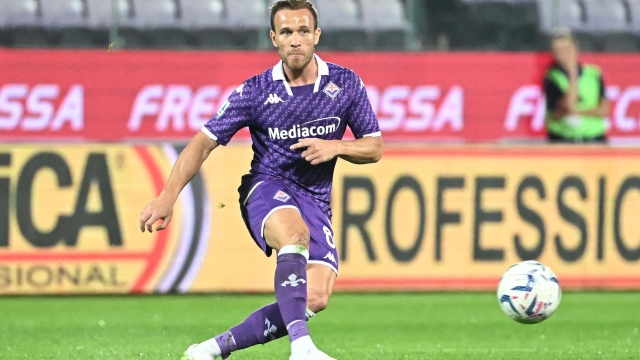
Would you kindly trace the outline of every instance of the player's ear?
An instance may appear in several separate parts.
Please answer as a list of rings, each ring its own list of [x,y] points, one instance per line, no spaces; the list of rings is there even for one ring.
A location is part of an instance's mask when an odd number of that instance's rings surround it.
[[[322,30],[321,32],[321,28],[317,28],[315,31],[315,44],[316,46],[319,42],[320,37]]]
[[[276,47],[277,49],[277,45],[275,37],[276,35],[274,31],[272,30],[270,30],[270,37],[275,48]]]

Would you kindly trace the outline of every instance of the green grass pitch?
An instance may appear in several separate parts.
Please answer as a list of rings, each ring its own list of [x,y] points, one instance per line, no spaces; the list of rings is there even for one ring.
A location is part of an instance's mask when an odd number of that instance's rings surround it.
[[[507,318],[501,311],[494,293],[360,294],[335,294],[327,311],[318,315],[308,324],[318,347],[340,360],[405,359],[640,359],[640,293],[565,293],[558,312],[544,323],[533,325],[521,325]],[[186,346],[212,337],[242,320],[252,310],[271,301],[274,297],[267,295],[195,295],[189,296],[79,297],[0,297],[0,359],[179,359]],[[288,340],[282,339],[263,346],[258,346],[232,355],[233,360],[252,359],[288,359]]]

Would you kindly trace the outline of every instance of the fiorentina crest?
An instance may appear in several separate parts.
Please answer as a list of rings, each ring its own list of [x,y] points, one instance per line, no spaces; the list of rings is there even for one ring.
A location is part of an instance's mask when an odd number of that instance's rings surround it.
[[[324,88],[323,92],[333,99],[335,99],[340,92],[341,92],[341,88],[336,85],[332,82],[331,82]]]
[[[282,202],[287,202],[290,198],[290,196],[281,190],[280,190],[274,195],[273,199],[278,200]]]

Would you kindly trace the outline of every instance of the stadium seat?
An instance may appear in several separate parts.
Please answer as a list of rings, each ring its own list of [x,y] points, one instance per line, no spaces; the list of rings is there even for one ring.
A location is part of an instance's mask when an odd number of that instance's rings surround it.
[[[460,26],[460,24],[470,24],[470,18],[466,5],[461,1],[439,0],[432,0],[421,2],[407,2],[409,14],[413,19],[414,23],[423,23],[418,26],[414,26],[417,35],[420,36],[423,47],[444,50],[449,50],[466,49],[467,44],[472,40],[468,34],[473,30],[468,26]],[[423,13],[422,20],[415,17],[417,13]]]
[[[638,50],[638,39],[634,36],[633,15],[630,4],[627,0],[608,0],[605,2],[598,0],[585,0],[591,20],[594,25],[592,30],[602,38],[602,50],[610,52],[634,52]]]
[[[115,5],[116,5],[115,13],[117,17],[117,21],[113,20],[112,2],[103,0],[85,0],[87,4],[88,20],[91,27],[107,29],[116,23],[120,26],[129,27],[134,27],[135,11],[133,0],[117,0]]]
[[[40,19],[42,15],[42,11],[40,7],[40,3],[36,0],[2,0],[0,3],[0,26],[4,27],[27,26],[40,26]]]
[[[632,32],[632,15],[631,10],[625,0],[608,0],[603,2],[602,0],[584,0],[586,4],[590,22],[594,25],[590,28],[598,32],[610,32],[617,33]]]
[[[1,6],[0,25],[4,28],[10,29],[11,34],[7,36],[6,42],[10,45],[16,47],[44,47],[48,45],[50,41],[48,32],[42,28],[42,11],[40,4],[37,0],[2,0],[0,6]]]
[[[628,13],[631,14],[631,27],[633,32],[638,36],[640,36],[640,0],[626,0],[625,5],[628,6]]]
[[[238,46],[242,49],[250,49],[267,48],[270,43],[269,38],[269,31],[270,25],[269,18],[269,14],[267,10],[267,4],[265,0],[225,0],[227,15],[227,25],[232,32]]]
[[[181,5],[181,9],[184,26],[195,28],[218,28],[226,26],[226,21],[225,12],[226,12],[224,0],[182,0]]]
[[[601,40],[598,34],[597,27],[590,14],[585,0],[564,0],[560,1],[552,0],[537,0],[540,18],[540,30],[543,36],[540,38],[547,40],[557,27],[565,27],[572,30],[581,50],[588,52],[600,51],[601,47]],[[548,48],[548,41],[542,44],[543,48]]]
[[[356,0],[316,0],[315,4],[318,10],[319,26],[323,31],[319,45],[320,50],[329,48],[335,50],[349,51],[358,50],[366,50],[371,48],[369,37],[367,32],[364,27],[360,5]]]
[[[464,0],[471,21],[466,24],[471,30],[468,35],[472,39],[470,46],[483,50],[515,50],[530,49],[535,46],[538,29],[538,14],[537,5],[534,0]]]
[[[512,13],[512,21],[509,31],[511,36],[509,46],[507,50],[530,50],[535,49],[538,35],[539,22],[538,13],[538,5],[536,1],[516,1],[512,3],[513,10]]]
[[[224,0],[182,0],[182,25],[191,32],[195,43],[198,47],[209,49],[232,49],[237,47],[232,32],[227,28],[227,24],[225,4]]]
[[[108,32],[112,26],[118,26],[117,30],[119,39],[113,46],[127,48],[137,48],[142,46],[141,34],[136,28],[135,20],[136,10],[132,0],[117,0],[115,12],[117,19],[113,19],[112,10],[112,2],[101,0],[87,0],[88,21],[93,30],[104,39],[108,39]],[[97,43],[108,46],[107,41],[98,41]]]
[[[169,28],[177,26],[177,16],[179,3],[175,0],[134,0],[134,4],[136,13],[135,22],[138,27],[143,28]]]
[[[71,28],[87,27],[87,21],[86,21],[88,13],[86,5],[83,0],[47,0],[41,2],[42,12],[42,25],[46,27],[52,28],[73,27]]]
[[[189,47],[188,34],[186,30],[182,28],[180,21],[180,3],[176,0],[134,0],[134,4],[136,13],[135,22],[137,29],[145,35],[146,45],[155,48],[185,48]]]
[[[71,47],[88,48],[93,47],[93,38],[88,19],[88,11],[87,4],[82,0],[49,0],[41,2],[42,12],[42,26],[55,34],[55,43],[62,47]]]
[[[398,0],[368,0],[362,3],[362,8],[363,22],[365,29],[375,35],[375,48],[379,50],[402,50],[406,48],[406,39],[409,27],[406,18],[404,4]]]
[[[507,0],[463,0],[463,2],[470,8],[472,13],[478,20],[483,22],[500,24],[511,20],[512,10],[511,1]]]
[[[540,20],[540,29],[543,33],[550,34],[558,27],[567,27],[578,32],[585,32],[589,31],[592,24],[589,23],[589,18],[586,5],[583,0],[564,0],[560,1],[554,0],[537,0]]]
[[[473,24],[468,24],[473,27],[474,31],[473,33],[475,46],[480,49],[495,50],[501,50],[508,47],[510,33],[507,29],[512,25],[513,14],[514,10],[510,3],[506,1],[467,0],[466,2],[473,20]]]

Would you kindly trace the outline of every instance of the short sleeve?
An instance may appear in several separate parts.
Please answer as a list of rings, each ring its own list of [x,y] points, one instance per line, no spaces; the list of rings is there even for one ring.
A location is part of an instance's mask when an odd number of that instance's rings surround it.
[[[367,95],[366,89],[362,80],[357,75],[352,74],[353,77],[352,86],[353,99],[347,111],[347,123],[354,135],[356,139],[369,136],[381,136],[379,125],[375,114]]]
[[[244,127],[249,126],[253,118],[253,108],[252,85],[250,81],[246,81],[230,94],[227,100],[213,117],[203,126],[202,131],[215,141],[222,145],[227,145],[235,133]]]
[[[552,81],[547,78],[544,81],[544,90],[546,101],[547,110],[552,111],[556,110],[558,105],[560,101],[564,96],[564,94],[560,88]]]

